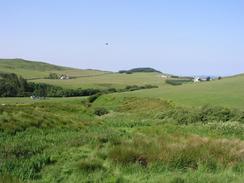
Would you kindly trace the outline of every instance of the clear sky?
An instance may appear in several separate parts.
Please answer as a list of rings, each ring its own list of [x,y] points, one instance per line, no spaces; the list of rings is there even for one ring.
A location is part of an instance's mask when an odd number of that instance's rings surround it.
[[[20,58],[43,61],[55,64],[83,68],[88,68],[117,71],[117,70],[148,66],[169,73],[185,75],[203,74],[220,75],[226,75],[244,72],[244,0],[238,0],[39,0],[0,0],[0,58]]]

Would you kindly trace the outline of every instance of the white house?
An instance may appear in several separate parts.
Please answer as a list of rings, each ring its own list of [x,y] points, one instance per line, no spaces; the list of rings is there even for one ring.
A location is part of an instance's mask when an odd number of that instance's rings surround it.
[[[69,78],[69,76],[65,75],[61,75],[60,80],[70,79]]]
[[[200,82],[201,81],[200,77],[194,77],[193,82],[194,80],[194,83]]]
[[[170,76],[166,75],[161,75],[161,78],[168,78]]]

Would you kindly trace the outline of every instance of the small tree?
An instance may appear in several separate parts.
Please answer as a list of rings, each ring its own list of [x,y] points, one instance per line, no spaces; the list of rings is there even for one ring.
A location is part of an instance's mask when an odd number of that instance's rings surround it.
[[[59,78],[57,74],[55,73],[50,73],[48,77],[48,79],[58,79]]]

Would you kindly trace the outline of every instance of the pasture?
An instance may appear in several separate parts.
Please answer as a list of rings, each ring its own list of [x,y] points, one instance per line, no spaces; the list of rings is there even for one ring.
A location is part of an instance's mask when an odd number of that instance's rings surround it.
[[[0,182],[9,183],[22,183],[26,182],[37,183],[55,182],[66,183],[95,182],[138,182],[195,183],[203,183],[208,182],[221,183],[225,182],[242,183],[244,179],[244,111],[244,76],[240,75],[213,81],[198,83],[186,83],[174,86],[167,84],[166,80],[157,72],[124,74],[92,70],[82,70],[56,66],[48,64],[13,60],[12,64],[8,61],[0,61],[0,71],[18,73],[33,82],[42,82],[62,87],[67,89],[86,88],[124,88],[129,85],[156,85],[160,88],[146,89],[134,91],[110,93],[101,93],[85,97],[62,97],[39,99],[33,100],[28,97],[16,97],[0,98]],[[70,75],[76,77],[68,80],[44,79],[51,72]]]
[[[72,183],[85,182],[176,182],[234,182],[241,183],[243,179],[244,164],[243,160],[244,156],[243,152],[244,112],[211,107],[205,108],[179,108],[161,99],[129,97],[117,98],[111,95],[103,95],[90,105],[86,105],[86,98],[53,99],[31,103],[24,99],[25,105],[13,105],[0,106],[0,127],[1,131],[0,140],[0,159],[2,163],[0,169],[1,174],[0,180],[4,182],[68,182]],[[98,108],[103,108],[107,110],[107,114],[99,116],[93,112]],[[202,113],[202,118],[198,118],[198,113]],[[180,115],[174,115],[174,111]]]
[[[213,105],[229,107],[244,109],[244,85],[240,84],[244,82],[244,75],[240,76],[232,77],[220,80],[198,83],[193,83],[185,84],[178,86],[164,85],[160,87],[155,89],[151,89],[118,94],[111,94],[117,97],[118,96],[130,96],[145,97],[160,98],[166,100],[170,100],[178,105],[185,106],[198,106],[210,104]]]

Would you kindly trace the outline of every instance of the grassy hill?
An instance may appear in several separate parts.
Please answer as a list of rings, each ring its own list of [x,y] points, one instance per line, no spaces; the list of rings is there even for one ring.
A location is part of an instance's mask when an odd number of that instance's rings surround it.
[[[118,94],[111,94],[114,96],[134,96],[145,97],[160,98],[168,100],[171,100],[180,105],[196,106],[208,104],[240,108],[244,108],[244,87],[240,84],[244,82],[244,75],[242,74],[230,77],[227,77],[220,80],[198,83],[190,83],[177,86],[172,86],[166,83],[166,78],[162,78],[160,73],[156,72],[137,72],[132,74],[105,72],[106,71],[89,70],[85,70],[63,67],[40,62],[35,62],[18,59],[0,59],[0,72],[13,72],[28,78],[33,82],[42,83],[46,83],[59,86],[66,88],[110,88],[108,87],[122,88],[128,85],[141,85],[150,84],[159,86],[159,88]],[[50,73],[66,74],[75,78],[67,80],[51,79],[45,79]]]
[[[130,92],[118,94],[110,94],[114,97],[136,96],[137,97],[146,97],[159,98],[167,100],[171,100],[179,105],[193,106],[197,106],[210,104],[214,105],[231,107],[240,108],[244,109],[244,85],[241,83],[244,83],[244,75],[237,76],[208,82],[197,83],[193,83],[185,84],[178,86],[165,85],[155,89],[149,89],[147,90]]]
[[[0,72],[16,73],[17,74],[22,76],[27,79],[39,78],[43,78],[47,77],[50,73],[64,74],[75,77],[82,76],[97,75],[106,73],[108,72],[87,69],[87,70],[76,69],[67,67],[58,66],[42,62],[30,61],[25,60],[21,59],[0,59]]]
[[[244,156],[243,152],[244,142],[244,128],[243,124],[244,118],[243,112],[221,108],[178,108],[165,101],[146,97],[142,98],[125,96],[124,97],[104,95],[89,106],[83,104],[86,98],[66,98],[45,100],[27,104],[10,105],[0,106],[0,163],[0,182],[31,182],[35,183],[54,182],[68,183],[91,182],[124,182],[147,183],[162,182],[169,183],[184,182],[188,183],[195,182],[201,183],[210,182],[220,183],[225,182],[242,183],[244,176]],[[100,109],[107,111],[106,115],[98,116],[95,112]]]
[[[174,86],[167,83],[159,72],[142,72],[130,74],[124,74],[90,70],[82,70],[56,66],[44,63],[19,60],[0,60],[0,72],[14,72],[30,79],[35,82],[43,82],[68,88],[91,87],[123,87],[127,85],[135,85],[156,84],[159,88],[108,94],[86,97],[72,97],[48,98],[44,100],[25,98],[0,98],[0,182],[20,183],[25,182],[41,183],[48,182],[72,183],[87,182],[146,182],[187,183],[196,182],[200,183],[211,182],[220,183],[225,182],[242,183],[244,178],[244,85],[244,76],[240,75],[219,80],[199,83],[188,83]],[[75,78],[66,80],[44,79],[51,72],[73,76]],[[32,79],[38,77],[43,79]]]
[[[36,62],[28,61],[20,59],[0,59],[0,72],[10,72],[15,73],[24,77],[28,79],[33,82],[40,83],[45,83],[60,86],[66,88],[107,88],[109,87],[122,88],[128,85],[143,85],[147,84],[158,85],[163,85],[165,80],[160,77],[160,73],[156,72],[142,72],[130,74],[125,74],[94,70],[89,69],[85,70],[63,67],[53,65],[41,62]],[[68,75],[72,79],[66,80],[46,79],[50,73],[56,73],[60,75],[63,74]]]

